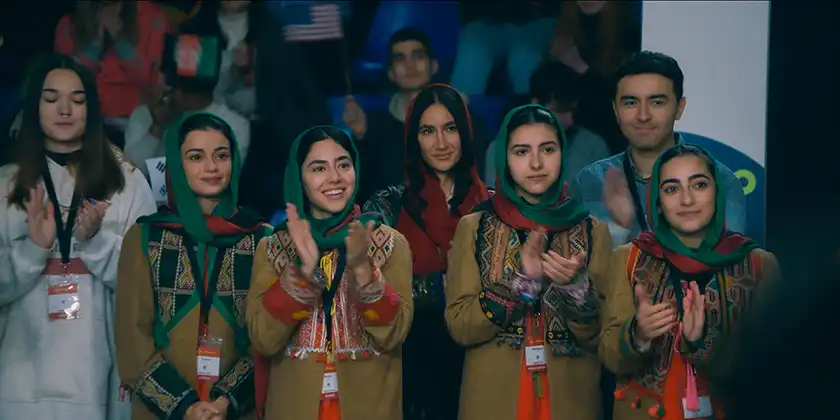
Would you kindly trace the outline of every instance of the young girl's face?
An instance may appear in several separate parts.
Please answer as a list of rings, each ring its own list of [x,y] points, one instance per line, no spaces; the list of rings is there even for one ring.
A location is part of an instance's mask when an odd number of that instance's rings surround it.
[[[556,182],[560,175],[562,155],[559,141],[556,130],[547,124],[541,123],[519,126],[510,135],[507,151],[508,166],[512,178],[522,196],[528,200],[534,202],[539,201],[539,197],[543,194]]]
[[[305,195],[310,204],[312,216],[319,219],[326,218],[335,213],[341,212],[346,206],[355,191],[356,172],[349,151],[340,145],[332,139],[326,139],[317,142],[312,145],[301,167]]]

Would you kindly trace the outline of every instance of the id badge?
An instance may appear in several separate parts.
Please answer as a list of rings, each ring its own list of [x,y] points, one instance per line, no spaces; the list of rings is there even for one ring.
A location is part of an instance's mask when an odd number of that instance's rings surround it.
[[[546,370],[546,356],[543,320],[539,314],[529,314],[526,319],[527,324],[526,331],[526,336],[525,359],[527,369],[531,372],[537,372]]]
[[[76,275],[65,275],[61,276],[48,276],[48,316],[50,320],[74,320],[80,318],[81,301],[79,291],[79,283]]]
[[[328,363],[325,368],[322,384],[321,400],[337,399],[338,395],[338,386],[337,373],[335,365],[331,363]]]
[[[531,346],[527,346],[525,350],[526,364],[528,371],[533,372],[542,371],[546,369],[545,345],[533,345]]]
[[[687,419],[708,418],[713,416],[714,412],[710,398],[711,397],[705,396],[701,396],[697,398],[699,402],[698,410],[688,410],[686,407],[686,400],[684,397],[682,401],[684,412],[684,418]]]
[[[220,374],[221,351],[222,343],[222,339],[214,337],[200,337],[197,353],[197,380],[213,383],[218,381]]]

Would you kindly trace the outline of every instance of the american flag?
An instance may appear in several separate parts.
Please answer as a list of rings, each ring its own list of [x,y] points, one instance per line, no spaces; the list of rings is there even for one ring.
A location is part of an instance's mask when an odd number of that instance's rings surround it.
[[[289,42],[309,42],[339,39],[343,38],[341,7],[335,3],[328,3],[318,2],[307,4],[294,4],[284,10],[290,15],[285,20],[295,22],[287,24],[284,28],[285,39]]]

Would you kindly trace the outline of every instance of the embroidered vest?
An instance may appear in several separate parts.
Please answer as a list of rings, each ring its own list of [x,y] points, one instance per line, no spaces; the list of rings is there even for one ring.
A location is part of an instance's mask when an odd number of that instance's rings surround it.
[[[515,271],[519,264],[519,253],[521,246],[519,232],[502,222],[500,218],[491,212],[483,212],[479,222],[475,249],[483,289],[497,289],[512,290],[511,283]],[[557,285],[550,283],[543,294],[541,308],[546,320],[546,342],[550,347],[554,356],[582,356],[586,351],[580,347],[571,333],[562,310],[563,299]],[[548,248],[567,258],[580,251],[586,251],[588,258],[592,253],[592,233],[593,225],[591,217],[587,217],[575,226],[554,235]],[[497,337],[497,343],[501,345],[506,344],[518,349],[523,347],[525,330],[524,317],[519,318],[508,324]],[[495,302],[488,294],[482,293],[479,297],[482,308],[489,314],[488,306],[508,304],[503,302]],[[510,293],[499,293],[505,295]]]
[[[142,227],[144,251],[148,259],[153,276],[154,299],[156,311],[154,333],[156,347],[162,349],[168,346],[168,334],[185,316],[199,305],[200,301],[195,281],[203,281],[194,272],[194,264],[200,263],[191,261],[184,242],[183,232],[146,224]],[[217,260],[209,263],[218,279],[216,288],[213,292],[212,307],[216,309],[236,333],[237,349],[247,355],[248,341],[245,319],[245,308],[256,246],[263,237],[271,233],[267,228],[246,235],[233,246],[219,250]]]
[[[346,270],[334,297],[334,313],[332,317],[332,340],[333,352],[341,359],[354,359],[368,357],[382,353],[371,336],[362,326],[361,313],[357,311]],[[306,358],[310,353],[323,354],[327,352],[327,338],[324,309],[319,298],[313,305],[310,317],[300,323],[293,337],[284,351],[289,358]],[[287,266],[300,263],[297,256],[292,238],[287,231],[278,231],[268,239],[268,258],[272,263],[277,273],[281,275]],[[391,230],[383,225],[375,230],[371,238],[368,254],[376,269],[381,269],[393,253],[394,239]],[[324,274],[318,266],[314,274],[317,279],[323,280]],[[334,272],[332,278],[336,278]]]
[[[702,346],[691,356],[698,362],[710,361],[716,346],[728,336],[733,327],[750,308],[754,290],[761,275],[761,267],[762,259],[758,253],[753,252],[741,262],[726,268],[715,273],[705,288],[706,316],[706,329]],[[633,289],[637,283],[641,285],[647,298],[658,303],[669,303],[677,308],[673,284],[668,281],[671,269],[665,261],[645,253],[633,246],[627,261],[627,272]],[[653,341],[649,356],[646,360],[645,365],[630,378],[617,378],[617,388],[622,389],[632,382],[659,395],[664,391],[665,380],[673,355],[675,338],[674,331],[670,331]]]

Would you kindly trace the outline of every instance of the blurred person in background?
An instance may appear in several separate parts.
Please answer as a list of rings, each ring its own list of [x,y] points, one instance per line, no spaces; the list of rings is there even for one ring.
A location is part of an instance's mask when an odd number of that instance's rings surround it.
[[[6,326],[0,337],[0,411],[3,418],[74,420],[78,419],[111,420],[120,418],[121,399],[117,374],[113,333],[114,293],[118,280],[116,264],[124,235],[137,218],[155,211],[154,199],[144,178],[105,137],[95,78],[91,72],[69,56],[53,54],[40,61],[28,80],[22,121],[13,162],[0,168],[0,195],[7,200],[0,208],[0,318],[5,318]]]
[[[214,100],[214,93],[219,79],[219,69],[222,53],[222,42],[218,36],[210,35],[205,36],[186,32],[179,35],[167,35],[168,39],[162,63],[162,68],[165,78],[160,79],[156,87],[154,101],[149,105],[141,105],[132,112],[126,131],[125,153],[131,161],[136,163],[147,176],[149,169],[146,164],[148,159],[166,156],[164,136],[170,125],[182,115],[190,112],[205,111],[213,114],[230,125],[237,139],[239,159],[243,160],[247,157],[251,137],[250,132],[251,126],[248,120],[225,105]],[[177,56],[179,49],[192,45],[191,35],[200,35],[197,39],[200,50],[193,68],[207,72],[190,75],[181,75],[187,71],[188,62],[183,62]]]
[[[631,12],[629,1],[587,1],[571,0],[563,2],[549,52],[550,59],[564,64],[581,76],[579,80],[580,101],[576,115],[579,123],[594,131],[606,140],[612,153],[618,153],[626,147],[626,142],[616,124],[610,104],[613,92],[612,77],[618,65],[632,53],[640,50],[641,42],[641,27],[635,16]]]
[[[549,0],[515,0],[488,2],[477,0],[460,0],[462,28],[459,36],[457,54],[451,79],[452,86],[468,95],[481,94],[485,92],[491,72],[498,61],[506,61],[508,76],[515,94],[528,94],[530,75],[546,55],[551,42],[551,34],[555,29],[560,2]]]
[[[178,28],[182,22],[194,16],[198,13],[205,2],[204,1],[190,0],[157,0],[155,2],[166,17],[169,25],[172,28]]]
[[[256,42],[266,11],[266,3],[249,1],[204,1],[196,15],[183,22],[180,26],[180,32],[214,36],[221,38],[223,49],[219,74],[219,79],[214,92],[214,102],[225,105],[242,116],[252,120],[256,115],[256,97],[254,81],[254,62]]]
[[[151,88],[157,82],[165,34],[169,29],[167,19],[154,3],[118,0],[114,1],[76,1],[74,12],[63,17],[59,22],[55,31],[54,49],[58,52],[76,57],[95,74],[98,88],[102,99],[102,110],[109,138],[122,148],[123,132],[129,116],[136,107],[148,100]]]

